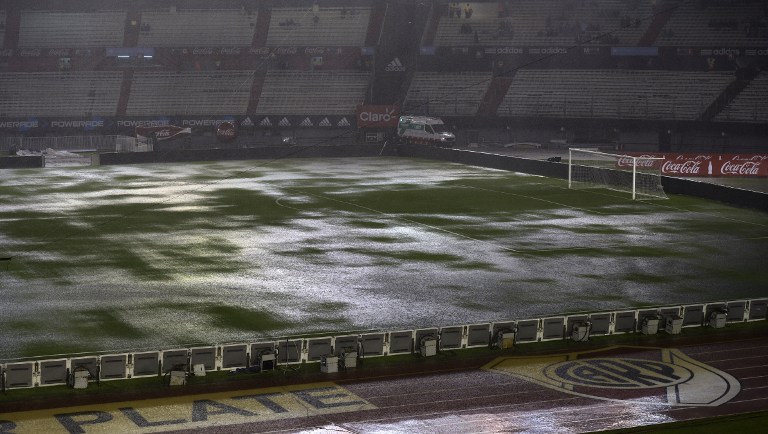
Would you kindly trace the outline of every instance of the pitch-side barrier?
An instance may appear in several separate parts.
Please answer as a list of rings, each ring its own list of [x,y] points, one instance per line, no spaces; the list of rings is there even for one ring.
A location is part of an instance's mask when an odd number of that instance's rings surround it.
[[[121,135],[94,135],[90,136],[60,136],[38,137],[26,137],[22,136],[14,137],[0,137],[0,151],[19,150],[37,151],[38,152],[50,149],[57,150],[64,150],[73,152],[80,151],[93,151],[136,152],[152,150],[151,145],[148,149],[145,143],[137,143],[136,137],[125,136]]]
[[[730,323],[767,320],[768,298],[716,302],[546,316],[537,318],[406,330],[350,332],[321,337],[289,337],[264,339],[255,341],[154,350],[131,351],[7,360],[0,364],[2,376],[2,390],[62,385],[84,388],[89,382],[160,376],[168,377],[170,385],[184,384],[187,375],[203,375],[207,372],[224,370],[267,371],[304,363],[318,363],[322,372],[336,372],[340,369],[353,369],[360,358],[380,357],[409,354],[425,357],[433,356],[440,352],[483,347],[511,348],[515,345],[558,340],[585,341],[593,337],[632,333],[651,335],[658,333],[678,334],[688,327],[725,327]]]

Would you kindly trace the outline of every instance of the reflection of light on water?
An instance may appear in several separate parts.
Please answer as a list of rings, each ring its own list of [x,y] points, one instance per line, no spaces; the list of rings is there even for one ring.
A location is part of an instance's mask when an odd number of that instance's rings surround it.
[[[513,194],[521,176],[502,171],[436,162],[380,159],[271,161],[270,167],[260,167],[263,162],[240,162],[64,168],[36,171],[14,171],[0,181],[0,239],[3,255],[24,252],[25,260],[6,263],[0,269],[0,328],[32,318],[56,330],[56,341],[82,339],[75,328],[54,324],[61,313],[103,307],[147,334],[129,342],[119,336],[84,336],[91,348],[123,348],[127,345],[157,346],[192,338],[210,341],[254,338],[254,331],[225,329],[203,314],[187,314],[201,305],[226,305],[273,313],[294,325],[273,333],[304,334],[308,324],[320,324],[324,330],[422,328],[589,309],[614,309],[628,302],[713,298],[720,283],[685,277],[672,278],[685,260],[642,257],[627,261],[627,256],[582,254],[578,247],[644,245],[650,240],[684,259],[700,251],[699,243],[668,243],[688,240],[687,235],[658,230],[683,218],[676,212],[635,213],[618,209],[584,213],[577,208],[552,206],[530,215],[519,211]],[[472,179],[498,179],[499,207],[491,214],[452,212],[418,213],[416,206],[408,214],[356,195],[436,188],[468,188]],[[226,196],[234,189],[254,194],[253,213],[228,213]],[[14,355],[34,333],[20,330],[0,336],[0,357]],[[650,286],[639,280],[605,287],[605,281],[629,269],[633,273],[669,277]],[[294,208],[278,225],[258,219],[260,206]],[[93,240],[92,248],[73,253],[61,240],[84,236]],[[760,261],[757,253],[739,252],[727,257],[731,262]],[[680,295],[673,288],[690,284],[701,289],[696,294]],[[48,231],[50,241],[59,239],[52,249],[37,248]],[[150,210],[157,223],[133,217]],[[511,255],[502,246],[537,254]],[[26,226],[42,231],[35,237],[25,236]],[[34,277],[16,273],[29,263]],[[186,309],[155,309],[162,305],[185,305]],[[540,297],[540,286],[547,285],[547,298]],[[176,222],[168,216],[174,212],[182,214]],[[589,275],[585,270],[609,270]]]
[[[340,425],[332,424],[300,431],[302,433],[340,433],[350,432],[406,434],[423,433],[526,433],[574,433],[645,426],[676,421],[675,419],[662,413],[668,406],[647,405],[625,402],[614,402],[608,403],[598,402],[591,405],[566,405],[543,411],[504,411],[498,412],[484,408],[454,411],[448,414],[419,419],[408,419],[389,422],[378,420],[367,422],[353,422]],[[650,404],[663,404],[659,400]]]

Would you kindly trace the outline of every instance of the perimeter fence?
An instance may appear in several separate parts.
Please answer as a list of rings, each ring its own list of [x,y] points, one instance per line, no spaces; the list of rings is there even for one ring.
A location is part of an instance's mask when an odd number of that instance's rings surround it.
[[[146,143],[144,143],[144,149],[140,149],[142,144],[137,142],[136,137],[117,135],[94,135],[92,136],[31,137],[0,137],[0,151],[23,150],[41,152],[50,149],[61,151],[64,150],[73,152],[82,151],[102,151],[125,152],[137,152],[151,150],[151,146],[147,149]]]
[[[512,348],[516,345],[559,340],[586,341],[594,337],[634,333],[653,335],[660,332],[678,334],[688,327],[725,327],[729,324],[753,321],[767,321],[768,298],[705,303],[547,316],[528,319],[389,331],[346,332],[322,337],[288,337],[260,339],[255,341],[181,347],[158,350],[139,350],[26,358],[1,361],[2,390],[62,385],[83,388],[91,381],[102,381],[159,376],[168,376],[171,385],[174,378],[183,378],[178,384],[183,384],[186,375],[202,375],[210,371],[232,370],[269,371],[279,367],[307,363],[318,363],[322,372],[336,372],[340,369],[354,368],[360,358],[381,357],[400,355],[434,356],[441,352],[484,347]]]

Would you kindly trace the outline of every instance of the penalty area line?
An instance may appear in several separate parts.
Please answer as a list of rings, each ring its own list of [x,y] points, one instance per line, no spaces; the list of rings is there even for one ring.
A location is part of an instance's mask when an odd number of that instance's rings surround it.
[[[611,215],[597,210],[592,210],[584,208],[569,205],[533,196],[526,195],[504,191],[473,186],[461,184],[456,184],[456,186],[460,187],[485,191],[523,198],[529,199],[546,203],[562,207],[589,213],[592,213],[604,215]]]
[[[276,199],[275,200],[275,204],[281,207],[294,210],[297,211],[303,211],[301,209],[282,204],[281,201],[286,198],[287,198],[287,196],[283,196]]]
[[[661,200],[656,200],[652,199],[650,200],[641,200],[638,202],[665,209],[685,213],[702,215],[708,217],[721,219],[733,222],[762,227],[768,227],[768,224],[765,224],[727,217],[719,214],[702,211],[692,210],[672,206],[665,203]],[[593,189],[584,189],[581,191],[587,191],[592,194],[616,198],[623,198],[622,196],[614,195],[598,192]],[[565,190],[569,190],[567,187],[555,186],[553,187]],[[653,211],[649,211],[647,214],[653,213]],[[639,201],[629,201],[632,202],[637,202]]]
[[[534,200],[555,205],[562,207],[587,213],[592,213],[607,216],[613,216],[613,214],[569,205],[558,202],[527,195],[492,189],[462,184],[456,184],[456,186],[464,188],[474,189]],[[570,247],[559,247],[547,248],[527,249],[523,248],[514,250],[515,253],[526,254],[530,254],[552,252],[561,252],[576,251],[594,249],[596,246],[574,246]],[[668,205],[654,203],[651,204],[659,206],[669,209],[696,214],[701,214],[709,216],[709,214],[701,212],[675,208]],[[602,245],[600,249],[611,249],[632,247],[631,245],[623,244]],[[759,235],[761,236],[736,238],[740,241],[753,241],[766,239],[768,237]],[[665,245],[687,245],[692,243],[683,239],[682,241],[668,241]],[[597,192],[590,193],[609,197],[623,199],[621,196],[613,195]],[[719,241],[720,237],[712,237],[697,240],[702,242],[711,241]],[[723,219],[739,222],[739,220],[722,217]],[[628,205],[637,201],[628,200]],[[646,213],[637,213],[643,215],[651,214],[652,212]],[[563,187],[555,186],[553,187],[568,190]],[[758,223],[757,226],[764,226]],[[719,217],[715,215],[711,217]]]
[[[362,205],[353,203],[343,200],[318,194],[314,194],[298,190],[293,190],[300,193],[311,196],[344,204],[366,210],[373,213],[407,222],[413,225],[424,227],[437,231],[445,233],[476,242],[486,244],[502,250],[514,253],[521,253],[518,250],[487,241],[465,235],[460,233],[424,223],[419,222],[408,218],[391,214],[372,208]]]

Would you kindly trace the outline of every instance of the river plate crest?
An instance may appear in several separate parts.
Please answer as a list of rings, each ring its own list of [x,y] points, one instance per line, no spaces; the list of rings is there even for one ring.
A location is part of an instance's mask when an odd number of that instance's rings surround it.
[[[613,401],[630,401],[639,403],[687,406],[716,406],[726,403],[738,394],[741,389],[738,380],[729,374],[692,358],[678,349],[617,346],[593,351],[531,357],[499,357],[482,368],[514,376],[553,389],[574,395]]]

